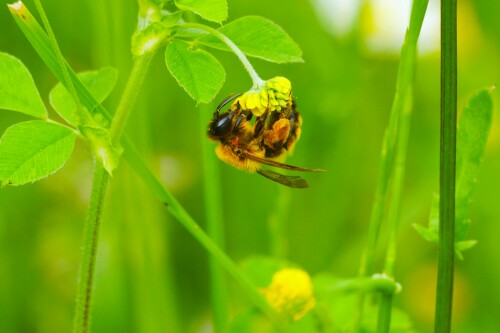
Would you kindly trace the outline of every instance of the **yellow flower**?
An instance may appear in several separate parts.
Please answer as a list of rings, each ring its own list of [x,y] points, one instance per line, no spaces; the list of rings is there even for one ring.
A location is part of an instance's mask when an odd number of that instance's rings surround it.
[[[307,272],[300,269],[286,268],[275,273],[272,278],[272,281],[268,288],[263,290],[266,299],[271,306],[279,313],[294,320],[298,320],[316,305],[316,301],[313,295],[313,286],[310,277]]]
[[[266,110],[273,111],[279,111],[283,108],[291,106],[292,101],[291,84],[287,78],[283,77],[276,77],[264,82],[261,86],[252,89],[245,93],[236,100],[233,105],[239,104],[242,110],[249,110],[256,116],[261,116]]]

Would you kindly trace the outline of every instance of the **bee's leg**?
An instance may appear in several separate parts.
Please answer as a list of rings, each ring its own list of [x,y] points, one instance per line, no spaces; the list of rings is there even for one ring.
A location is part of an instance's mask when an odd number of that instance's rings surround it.
[[[283,146],[287,140],[290,134],[290,129],[291,125],[289,120],[285,118],[281,118],[273,124],[272,129],[264,131],[264,144],[270,149],[279,151]]]
[[[254,127],[254,137],[256,138],[262,136],[269,113],[269,111],[266,111],[263,115],[257,118]]]
[[[236,119],[234,126],[235,129],[238,129],[239,125],[245,120],[248,121],[251,119],[252,115],[251,111],[245,110],[240,113]]]
[[[284,148],[288,151],[293,151],[294,146],[297,141],[299,140],[301,133],[302,118],[298,112],[294,110],[293,109],[289,117],[290,123],[290,132],[289,136],[287,140],[284,144]]]

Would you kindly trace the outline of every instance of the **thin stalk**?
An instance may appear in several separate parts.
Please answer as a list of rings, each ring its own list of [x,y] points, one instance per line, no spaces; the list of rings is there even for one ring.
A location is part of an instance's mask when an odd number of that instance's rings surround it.
[[[219,31],[208,26],[202,24],[194,23],[186,23],[179,25],[179,27],[188,29],[190,28],[202,30],[207,32],[211,34],[215,37],[219,39],[224,43],[234,52],[241,62],[249,74],[253,82],[253,86],[256,88],[262,85],[264,82],[257,73],[249,61],[244,54],[232,41]]]
[[[94,273],[98,243],[99,229],[101,222],[101,212],[107,190],[107,184],[109,180],[109,175],[100,163],[95,162],[95,167],[93,187],[87,222],[80,275],[77,300],[74,331],[84,333],[88,332],[89,327],[93,287]],[[114,143],[119,142],[127,118],[133,107],[153,55],[154,54],[146,54],[135,59],[134,66],[119,104],[115,116],[118,121],[112,123],[111,137]]]
[[[389,332],[390,330],[391,322],[392,306],[393,294],[381,293],[380,296],[381,297],[378,314],[377,327],[377,332]]]
[[[438,262],[435,322],[435,333],[450,333],[451,327],[453,287],[455,219],[456,144],[457,98],[457,0],[441,0],[441,133],[440,156],[440,202]]]
[[[113,118],[110,130],[110,135],[113,141],[113,144],[118,145],[122,136],[123,131],[131,111],[139,93],[139,87],[141,87],[153,56],[154,56],[154,52],[150,52],[135,58],[133,67],[126,87],[123,96],[118,105],[116,113]]]
[[[386,294],[393,294],[400,291],[400,285],[389,278],[383,275],[376,275],[372,277],[358,278],[349,280],[345,280],[325,288],[327,289],[325,291],[332,294],[353,292],[357,291],[372,292],[378,292]]]
[[[398,136],[395,161],[394,178],[391,185],[391,203],[388,214],[388,221],[389,237],[384,269],[384,273],[390,277],[394,277],[394,266],[396,258],[397,238],[397,233],[399,225],[402,196],[407,152],[411,121],[412,103],[413,88],[412,85],[408,87],[409,93],[406,97],[406,104],[403,108],[400,123],[400,129]]]
[[[207,227],[207,233],[218,246],[223,250],[225,246],[221,189],[221,185],[220,171],[213,150],[213,146],[206,136],[205,131],[209,118],[203,115],[211,115],[206,108],[202,108],[199,115],[202,138],[203,157],[204,167],[204,192],[205,212]],[[225,273],[218,262],[214,257],[210,257],[211,293],[211,297],[213,317],[213,325],[215,333],[221,333],[226,331],[228,320],[228,298]]]
[[[386,216],[389,223],[389,244],[386,267],[392,273],[395,255],[397,227],[398,223],[407,147],[408,140],[416,56],[417,43],[427,6],[429,0],[414,0],[413,3],[409,27],[406,34],[404,43],[402,47],[395,94],[392,106],[388,127],[385,133],[382,149],[375,197],[370,220],[367,243],[360,266],[359,276],[363,277],[373,273],[374,259],[382,226],[385,222],[384,217]],[[382,297],[379,314],[378,332],[388,332],[390,325],[390,310],[392,298]],[[360,329],[364,304],[364,293],[361,293],[359,298],[356,322],[358,330]],[[390,192],[392,193],[389,214],[384,216]],[[392,178],[392,188],[388,187]]]
[[[74,325],[74,332],[79,332],[84,333],[89,331],[93,289],[94,276],[98,245],[101,220],[107,186],[109,180],[109,176],[102,164],[96,160],[94,163],[94,175],[91,196],[89,205],[88,216],[85,227],[83,251],[78,283]]]

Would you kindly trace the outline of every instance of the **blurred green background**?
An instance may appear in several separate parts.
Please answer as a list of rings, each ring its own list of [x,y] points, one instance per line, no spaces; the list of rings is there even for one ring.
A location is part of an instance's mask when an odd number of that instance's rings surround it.
[[[278,215],[284,222],[287,241],[286,256],[311,273],[330,272],[343,277],[355,277],[364,245],[377,173],[381,143],[394,92],[399,50],[408,19],[410,1],[383,0],[353,1],[329,0],[229,1],[229,20],[246,15],[261,15],[278,23],[298,42],[304,53],[304,64],[277,65],[250,59],[263,78],[283,75],[290,79],[304,120],[302,137],[289,164],[327,169],[326,173],[305,175],[312,188],[305,190],[288,190],[257,175],[247,174],[219,162],[228,254],[238,262],[253,254],[271,254],[273,247],[268,224]],[[163,208],[124,162],[114,176],[107,202],[97,265],[93,332],[207,332],[210,313],[207,253]],[[90,151],[80,142],[65,168],[49,178],[27,186],[0,188],[0,332],[70,332],[83,230],[90,189],[92,160]],[[432,192],[438,191],[439,150],[439,2],[431,0],[418,64],[414,113],[410,143],[395,277],[404,286],[396,304],[409,313],[420,332],[431,332],[434,310],[436,247],[423,241],[412,228],[411,223],[427,224]],[[227,72],[226,84],[213,105],[197,106],[169,75],[161,53],[156,57],[127,130],[153,169],[193,217],[204,227],[204,177],[202,148],[206,124],[216,104],[231,93],[249,90],[251,81],[233,54],[215,51]],[[472,226],[470,236],[480,243],[465,255],[465,261],[457,263],[454,317],[455,332],[500,332],[500,293],[499,238],[500,127],[495,119],[471,210]],[[45,0],[44,4],[64,55],[77,72],[110,65],[120,70],[119,84],[105,104],[111,111],[117,102],[131,67],[130,38],[136,23],[136,1],[84,0],[65,1]],[[459,5],[459,108],[479,89],[500,82],[500,2],[488,0],[460,0]],[[49,92],[56,81],[17,28],[2,0],[0,10],[0,51],[15,55],[28,66],[47,106]],[[0,112],[0,133],[16,122],[30,119],[22,114],[4,111]],[[230,280],[233,314],[248,301],[243,291]],[[32,1],[24,2],[35,13]],[[497,106],[499,93],[493,93]]]

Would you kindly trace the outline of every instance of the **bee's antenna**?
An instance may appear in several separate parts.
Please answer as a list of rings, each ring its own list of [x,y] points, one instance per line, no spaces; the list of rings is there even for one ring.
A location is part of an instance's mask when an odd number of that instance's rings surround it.
[[[229,96],[220,103],[216,110],[215,114],[219,115],[218,114],[223,107],[235,99],[242,95],[242,93],[237,93]]]

